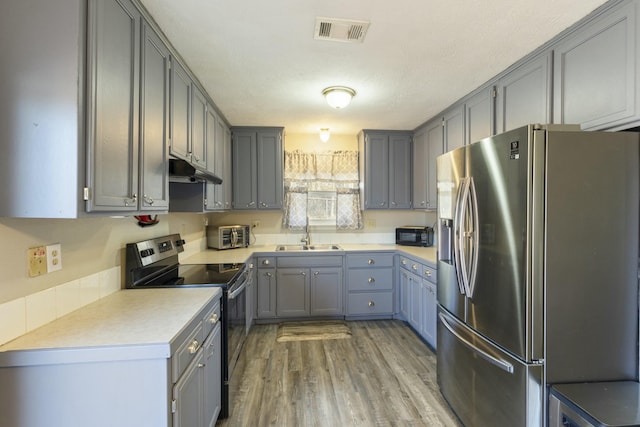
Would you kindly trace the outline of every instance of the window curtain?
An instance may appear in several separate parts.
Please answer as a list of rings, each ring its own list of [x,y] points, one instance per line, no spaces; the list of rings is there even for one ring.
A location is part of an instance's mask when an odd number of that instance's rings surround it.
[[[285,192],[283,226],[290,229],[297,230],[305,229],[309,216],[314,216],[310,209],[308,198],[310,192],[329,192],[335,194],[335,228],[341,230],[363,229],[362,217],[360,208],[358,151],[333,151],[317,153],[308,153],[297,150],[290,152],[285,152],[284,171],[284,184]]]

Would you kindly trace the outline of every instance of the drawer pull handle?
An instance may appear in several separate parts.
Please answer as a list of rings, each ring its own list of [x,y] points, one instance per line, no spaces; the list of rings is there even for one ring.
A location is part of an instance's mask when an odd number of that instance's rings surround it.
[[[417,265],[415,264],[413,264],[412,267],[413,270],[417,270]]]
[[[430,270],[426,270],[425,272],[426,276],[430,277],[432,274]]]
[[[262,263],[264,265],[270,265],[270,261],[268,260],[263,260]]]
[[[368,278],[368,283],[375,283],[375,278],[371,277]]]
[[[368,262],[369,265],[375,264],[375,261],[373,259],[369,259]]]
[[[406,259],[402,259],[401,263],[402,265],[406,265],[407,264],[407,260]]]
[[[218,323],[219,317],[217,313],[213,313],[209,319],[209,323],[212,324]]]
[[[314,274],[315,276],[319,275],[319,271],[315,271]]]
[[[369,301],[368,304],[369,307],[373,307],[375,306],[375,302],[373,301]]]
[[[200,347],[200,343],[196,340],[194,339],[191,344],[188,348],[190,354],[194,354],[198,351]]]
[[[266,275],[264,276],[271,277],[272,275],[272,273],[268,272],[264,274]]]
[[[196,366],[198,366],[198,368],[204,368],[206,365],[204,363],[200,363]]]
[[[304,272],[300,272],[300,273],[302,276],[306,276],[306,272],[302,271]]]

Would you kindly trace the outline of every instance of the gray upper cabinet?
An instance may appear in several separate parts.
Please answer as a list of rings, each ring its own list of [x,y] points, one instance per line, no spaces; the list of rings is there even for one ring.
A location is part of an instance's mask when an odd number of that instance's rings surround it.
[[[87,211],[138,211],[138,163],[139,89],[141,14],[129,0],[89,1],[88,46],[89,53],[88,76],[88,98],[87,109],[89,142],[88,149],[89,160],[87,206]]]
[[[500,133],[531,123],[551,123],[551,118],[552,75],[551,70],[552,53],[548,52],[528,61],[499,79],[496,88],[497,93],[496,102],[496,132]]]
[[[178,60],[172,56],[171,61],[171,134],[170,154],[175,157],[189,161],[191,161],[191,110],[192,106],[191,95],[191,79],[187,72]]]
[[[360,165],[361,180],[364,184],[363,209],[412,209],[412,133],[403,131],[381,131],[363,130],[359,135]]]
[[[192,163],[206,169],[207,167],[207,153],[206,149],[207,145],[206,139],[207,109],[207,101],[202,91],[192,82],[191,89],[192,110],[191,121],[191,137],[190,156]],[[212,164],[211,169],[215,166]]]
[[[495,134],[495,87],[490,86],[481,89],[469,98],[465,100],[465,143],[470,144]]]
[[[169,108],[169,88],[170,54],[167,47],[152,28],[144,21],[142,27],[143,42],[142,47],[142,90],[140,110],[141,114],[140,149],[140,187],[139,194],[143,194],[140,203],[140,209],[145,211],[160,210],[167,211],[169,203],[168,167]]]
[[[436,182],[436,158],[443,153],[443,128],[441,119],[436,119],[426,124],[415,131],[413,146],[413,204],[415,209],[435,209],[437,205]]]
[[[555,123],[579,124],[586,130],[622,128],[624,124],[640,120],[640,74],[637,70],[640,66],[638,16],[639,5],[637,1],[629,1],[621,7],[603,14],[571,34],[554,46],[554,119]]]
[[[229,169],[231,165],[225,163],[225,151],[224,130],[226,127],[225,123],[216,115],[212,107],[210,105],[207,110],[206,121],[206,127],[207,163],[208,169],[215,173],[223,179],[222,184],[206,183],[206,204],[205,209],[209,211],[218,211],[228,209],[224,203],[224,193],[229,184],[224,175],[225,167]]]
[[[232,132],[232,167],[233,209],[249,210],[256,209],[283,209],[283,128],[245,128],[234,128]]]
[[[442,118],[444,145],[445,151],[449,151],[461,147],[465,144],[465,136],[464,127],[465,123],[464,118],[464,105],[460,104],[447,110],[443,115],[443,120]]]

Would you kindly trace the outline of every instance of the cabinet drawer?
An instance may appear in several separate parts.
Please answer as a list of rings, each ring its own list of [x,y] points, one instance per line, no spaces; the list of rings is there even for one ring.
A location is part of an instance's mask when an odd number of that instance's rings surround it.
[[[423,265],[423,270],[422,277],[427,280],[435,284],[437,281],[437,271],[436,269],[426,265]]]
[[[199,322],[196,328],[188,336],[183,343],[182,343],[173,357],[172,364],[172,382],[174,383],[177,381],[188,366],[195,358],[204,341],[202,322]]]
[[[390,268],[381,268],[375,269],[350,269],[348,272],[348,288],[350,291],[375,290],[393,290],[393,270]]]
[[[297,267],[306,268],[326,266],[342,266],[342,256],[318,256],[305,254],[301,256],[283,256],[277,258],[277,267]]]
[[[217,324],[221,322],[220,307],[220,303],[218,300],[211,309],[207,312],[203,318],[203,338],[206,339]]]
[[[389,253],[370,253],[368,254],[357,254],[347,255],[348,268],[359,267],[393,267],[393,254]]]
[[[390,290],[389,292],[374,292],[350,293],[348,297],[348,315],[369,314],[391,314],[393,311],[393,294]]]
[[[417,275],[423,275],[423,265],[420,263],[408,258],[402,257],[400,257],[400,266],[401,268],[410,272]]]
[[[257,266],[258,268],[263,267],[275,267],[276,265],[276,257],[258,257],[257,260]]]

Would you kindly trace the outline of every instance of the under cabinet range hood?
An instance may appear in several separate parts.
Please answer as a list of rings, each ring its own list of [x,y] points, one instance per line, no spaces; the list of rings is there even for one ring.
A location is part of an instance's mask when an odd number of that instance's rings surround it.
[[[222,179],[216,175],[197,166],[185,160],[179,159],[169,159],[169,180],[172,182],[204,182],[202,181],[210,182],[214,184],[222,184]]]

